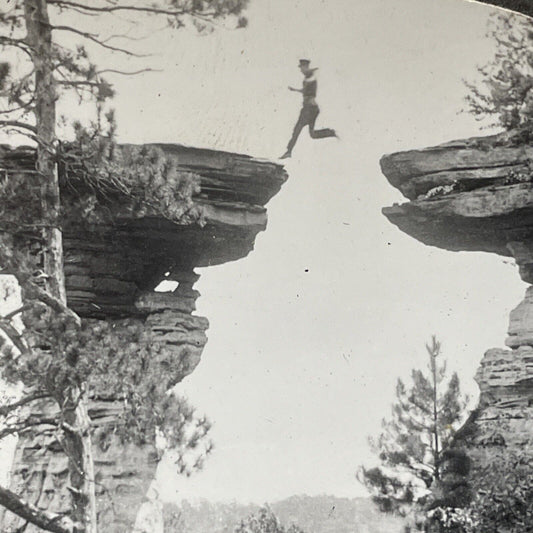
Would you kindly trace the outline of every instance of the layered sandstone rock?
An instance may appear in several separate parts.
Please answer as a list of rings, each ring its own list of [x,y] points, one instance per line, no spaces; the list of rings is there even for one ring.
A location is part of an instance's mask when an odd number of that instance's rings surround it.
[[[207,337],[208,320],[194,314],[198,292],[193,287],[199,277],[193,269],[240,259],[252,251],[256,234],[266,228],[267,218],[265,204],[279,191],[287,176],[282,166],[243,155],[171,145],[153,145],[175,160],[179,169],[200,176],[201,190],[192,200],[202,208],[205,224],[179,225],[155,213],[146,212],[143,216],[117,211],[104,222],[91,225],[72,220],[63,228],[66,287],[69,306],[85,319],[111,321],[117,336],[134,323],[148,329],[154,340],[163,345],[166,385],[170,388],[192,372],[199,362]],[[131,533],[138,510],[153,479],[159,456],[154,446],[126,446],[114,438],[104,446],[94,445],[100,532]],[[21,438],[16,451],[11,480],[12,488],[40,508],[62,512],[68,510],[67,460],[57,443],[54,433],[34,437]],[[97,437],[120,411],[120,400],[106,395],[104,391],[96,391],[89,409]],[[34,153],[32,149],[0,146],[0,167],[7,176],[34,170]],[[6,512],[0,519],[1,531],[34,533],[36,529]],[[154,290],[162,281],[174,281],[177,288],[169,292],[158,292]],[[32,247],[38,237],[23,234],[20,239],[24,246]],[[49,413],[53,406],[43,404],[33,407],[36,413]]]
[[[382,158],[381,167],[389,182],[399,190],[411,201],[383,209],[384,215],[402,230],[425,244],[453,251],[470,250],[490,252],[515,258],[523,281],[533,284],[533,147],[518,144],[512,135],[504,135],[456,141],[430,148],[387,155]],[[485,353],[476,377],[480,390],[480,405],[457,436],[457,444],[466,447],[473,461],[473,472],[478,472],[494,457],[531,449],[533,434],[531,423],[533,412],[533,287],[529,286],[524,299],[511,314],[506,344],[510,349],[491,349]]]
[[[503,135],[484,138],[475,138],[443,144],[436,147],[393,154],[383,157],[381,161],[382,171],[392,185],[399,189],[411,202],[386,208],[382,211],[388,219],[400,229],[426,244],[450,250],[484,251],[515,257],[524,281],[533,281],[529,271],[529,265],[533,264],[533,255],[530,251],[533,233],[533,189],[529,180],[532,170],[533,146],[507,146],[508,137]]]

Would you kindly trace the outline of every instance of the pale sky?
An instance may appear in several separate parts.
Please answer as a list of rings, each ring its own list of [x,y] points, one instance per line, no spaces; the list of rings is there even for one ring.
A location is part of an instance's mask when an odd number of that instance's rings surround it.
[[[283,153],[301,104],[299,95],[288,91],[286,86],[302,84],[296,61],[309,56],[318,70],[320,116],[317,125],[336,128],[342,140],[312,141],[305,131],[286,165],[290,179],[268,205],[269,223],[248,259],[200,270],[198,314],[210,318],[209,340],[198,368],[177,389],[213,421],[214,452],[203,472],[187,480],[171,475],[171,465],[162,465],[158,488],[166,499],[182,498],[265,502],[300,493],[357,496],[365,494],[353,475],[359,465],[373,460],[366,438],[378,432],[381,418],[389,415],[396,379],[426,364],[424,344],[434,332],[442,342],[450,368],[458,371],[467,390],[475,393],[472,377],[485,349],[504,346],[509,311],[521,301],[525,288],[513,264],[488,254],[446,252],[425,246],[398,231],[381,214],[381,208],[404,199],[382,176],[378,162],[384,153],[427,146],[480,133],[478,122],[461,111],[466,90],[461,80],[475,76],[475,67],[490,57],[492,44],[484,37],[490,7],[459,0],[251,0],[248,29],[236,31],[221,30],[202,38],[187,30],[172,34],[146,25],[147,39],[138,44],[159,54],[147,61],[164,71],[116,81],[119,139],[125,142],[171,142],[245,152],[260,157],[276,158]],[[120,30],[122,21],[109,30]]]

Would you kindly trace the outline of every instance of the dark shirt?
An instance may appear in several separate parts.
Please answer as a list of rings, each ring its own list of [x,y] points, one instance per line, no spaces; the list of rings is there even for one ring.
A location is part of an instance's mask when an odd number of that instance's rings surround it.
[[[303,102],[304,106],[307,105],[316,105],[315,99],[317,92],[317,81],[313,72],[309,76],[304,78],[303,83],[302,91],[303,97]]]

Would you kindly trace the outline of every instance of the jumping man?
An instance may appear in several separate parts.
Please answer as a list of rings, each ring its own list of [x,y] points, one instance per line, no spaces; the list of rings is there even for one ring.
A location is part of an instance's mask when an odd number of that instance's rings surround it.
[[[330,137],[337,137],[336,133],[333,129],[327,128],[316,130],[314,129],[316,120],[320,111],[315,99],[317,91],[317,81],[314,74],[317,69],[310,67],[310,60],[304,59],[299,60],[299,67],[304,77],[302,89],[297,89],[289,86],[289,90],[302,93],[303,97],[303,105],[301,111],[285,153],[281,158],[282,159],[291,157],[294,146],[302,129],[307,125],[309,127],[309,131],[311,138],[316,139]]]

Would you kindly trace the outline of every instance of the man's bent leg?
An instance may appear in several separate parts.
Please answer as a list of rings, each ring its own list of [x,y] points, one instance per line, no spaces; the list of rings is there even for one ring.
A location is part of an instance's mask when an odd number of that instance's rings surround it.
[[[313,114],[311,119],[309,123],[309,133],[312,139],[317,139],[331,137],[337,137],[335,130],[330,128],[326,128],[315,130],[315,125],[319,112],[319,108],[317,107]]]
[[[313,130],[312,134],[310,131],[312,139],[317,139],[331,137],[337,137],[335,130],[329,128],[326,128],[318,130]]]

